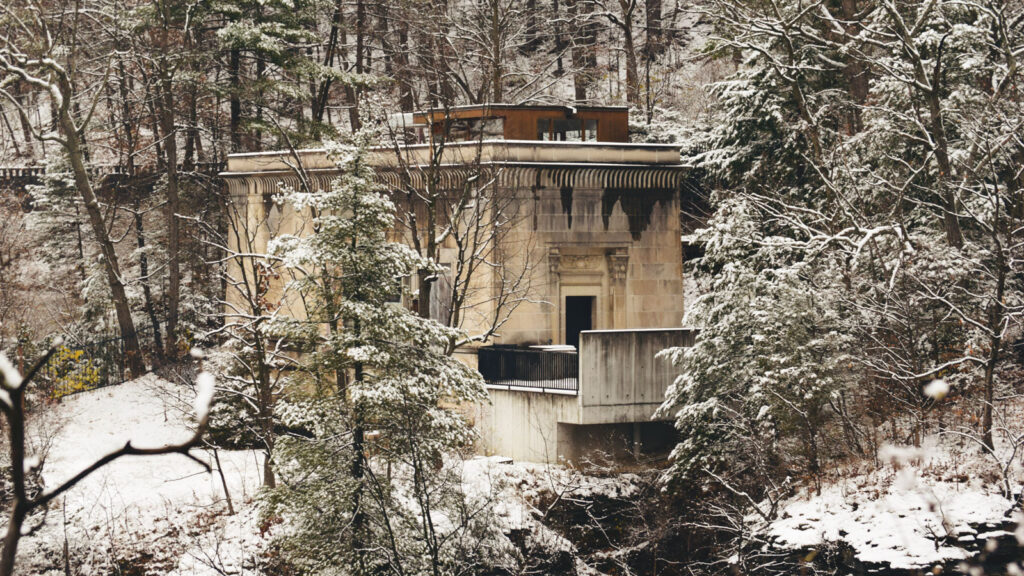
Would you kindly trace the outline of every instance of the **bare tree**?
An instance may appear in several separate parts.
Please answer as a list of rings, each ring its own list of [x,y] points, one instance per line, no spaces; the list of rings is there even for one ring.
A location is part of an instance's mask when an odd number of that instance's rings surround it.
[[[641,107],[639,70],[634,22],[639,6],[638,0],[616,0],[615,4],[610,6],[608,0],[596,0],[601,11],[598,15],[605,17],[622,34],[622,49],[625,57],[627,101],[631,107]]]
[[[197,380],[198,390],[195,404],[197,425],[191,437],[184,442],[157,447],[139,447],[129,441],[122,447],[98,459],[59,485],[37,494],[32,494],[26,480],[26,474],[38,464],[26,449],[26,425],[25,396],[29,386],[41,368],[45,365],[61,343],[57,341],[28,371],[23,377],[4,356],[0,353],[0,410],[6,421],[8,429],[12,486],[12,496],[7,527],[0,556],[0,576],[10,576],[14,573],[17,549],[26,521],[33,512],[46,509],[47,505],[66,492],[90,475],[113,461],[126,456],[146,456],[170,454],[181,454],[197,462],[209,471],[209,466],[190,452],[193,447],[198,447],[208,424],[209,408],[214,392],[214,377],[204,372]]]
[[[473,342],[485,342],[498,333],[516,307],[530,297],[533,262],[529,242],[516,244],[512,239],[516,224],[523,216],[514,187],[502,186],[503,169],[480,161],[486,128],[481,123],[474,137],[462,142],[450,142],[452,125],[450,110],[435,110],[433,121],[445,128],[439,133],[432,133],[426,145],[406,145],[401,137],[402,129],[388,124],[388,149],[397,163],[394,169],[399,184],[394,192],[399,201],[398,219],[413,248],[422,256],[447,268],[441,275],[432,270],[421,270],[418,276],[418,313],[424,317],[431,317],[431,301],[444,301],[443,310],[435,310],[435,319],[450,327],[472,330],[463,341],[452,342],[452,349]],[[455,170],[445,167],[455,157],[461,168]]]
[[[57,44],[67,31],[52,30],[45,16],[50,13],[43,6],[35,5],[35,9],[20,13],[9,7],[0,8],[16,26],[0,38],[0,69],[4,74],[0,86],[17,81],[47,95],[60,133],[35,133],[39,140],[59,143],[69,160],[77,190],[82,199],[93,233],[103,256],[103,265],[121,333],[125,341],[125,352],[129,369],[134,377],[144,373],[145,367],[125,288],[126,282],[109,232],[110,228],[94,189],[87,163],[88,152],[86,132],[99,105],[102,92],[94,87],[83,107],[74,76],[75,68],[60,63],[61,55],[66,53],[68,60],[73,56],[76,44]],[[20,115],[28,117],[29,111],[23,108],[17,98],[4,87],[0,93],[18,109]],[[28,39],[37,39],[29,54],[20,45],[28,45]],[[109,73],[111,63],[107,61],[103,77]],[[76,19],[80,14],[76,11],[69,15]]]
[[[247,416],[241,424],[264,447],[263,485],[270,488],[276,485],[273,461],[278,416],[276,406],[285,386],[287,370],[297,364],[293,352],[296,344],[277,331],[276,321],[281,314],[288,315],[284,307],[290,285],[279,281],[283,274],[277,258],[262,253],[260,242],[265,231],[269,229],[268,214],[254,218],[244,199],[228,198],[226,205],[229,237],[223,237],[214,230],[209,231],[219,258],[213,264],[221,269],[227,291],[221,304],[223,325],[206,336],[221,339],[231,364],[225,371],[224,395],[243,404]]]

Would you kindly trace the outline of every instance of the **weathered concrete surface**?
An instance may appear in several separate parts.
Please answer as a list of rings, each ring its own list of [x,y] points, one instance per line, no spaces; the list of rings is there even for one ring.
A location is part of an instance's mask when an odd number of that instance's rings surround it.
[[[578,421],[580,410],[579,398],[571,395],[495,389],[490,389],[491,404],[479,407],[479,414],[473,419],[481,438],[480,452],[490,455],[497,454],[518,460],[545,463],[580,463],[587,460],[598,461],[608,459],[627,460],[641,453],[666,452],[675,444],[675,432],[670,423],[648,421],[583,425],[572,423]]]
[[[481,415],[477,422],[477,429],[481,436],[483,451],[488,454],[497,454],[519,460],[538,462],[557,462],[560,456],[572,452],[571,438],[559,434],[559,421],[575,421],[579,410],[578,399],[573,395],[490,389],[491,405],[481,407]]]
[[[666,389],[676,376],[676,370],[667,359],[657,357],[658,353],[668,348],[693,345],[695,333],[692,329],[677,328],[673,329],[657,329],[590,331],[582,333],[579,358],[580,408],[579,424],[602,424],[649,421],[664,400]]]
[[[670,366],[653,356],[663,348],[682,344],[683,331],[663,330],[635,333],[637,329],[678,327],[684,313],[680,213],[680,181],[685,172],[675,146],[616,143],[556,143],[504,141],[448,145],[436,176],[440,190],[462,191],[470,180],[492,186],[483,215],[497,223],[490,268],[473,276],[460,326],[468,335],[484,333],[495,316],[494,306],[507,286],[516,284],[518,306],[501,326],[496,343],[521,345],[566,342],[566,299],[579,296],[593,297],[592,326],[597,329],[622,331],[584,333],[581,345],[581,389],[578,396],[492,389],[492,405],[480,407],[473,419],[481,433],[483,450],[526,460],[546,462],[578,457],[586,451],[642,443],[651,417],[673,377]],[[322,149],[291,154],[278,152],[230,155],[225,176],[231,198],[232,249],[245,255],[265,252],[269,240],[281,234],[304,235],[310,228],[309,216],[273,201],[283,188],[308,183],[314,190],[327,188],[338,170]],[[369,157],[380,183],[393,191],[422,184],[427,171],[401,170],[395,150],[377,149]],[[279,305],[285,315],[304,317],[303,301],[281,290],[289,278],[284,275],[271,282],[268,298]],[[430,147],[411,146],[402,150],[402,161],[411,167],[424,162]],[[244,278],[226,294],[227,308],[245,308],[240,289],[252,285],[252,279]],[[451,266],[458,256],[451,234],[441,249],[440,264]],[[301,180],[289,167],[301,160],[309,181]],[[409,241],[398,225],[394,240]],[[231,272],[241,273],[236,262]]]
[[[482,437],[484,451],[521,460],[544,462],[569,461],[606,457],[622,459],[639,453],[667,449],[674,441],[674,431],[669,423],[650,421],[677,372],[668,360],[655,357],[666,348],[692,345],[695,333],[692,329],[670,329],[591,331],[581,333],[579,388],[578,395],[569,395],[535,391],[490,389],[492,405],[485,407],[476,423]]]

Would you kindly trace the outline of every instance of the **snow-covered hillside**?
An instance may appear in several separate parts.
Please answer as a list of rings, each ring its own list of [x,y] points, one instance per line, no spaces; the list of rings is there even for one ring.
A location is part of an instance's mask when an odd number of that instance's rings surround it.
[[[933,436],[920,448],[887,448],[880,455],[884,461],[881,466],[867,465],[823,485],[819,493],[807,488],[781,506],[778,518],[766,527],[769,540],[781,548],[806,549],[842,542],[850,546],[859,562],[898,569],[921,569],[951,561],[968,559],[987,545],[991,549],[999,539],[1009,538],[1019,517],[1019,505],[1001,493],[1000,474],[991,456],[948,439]],[[1015,499],[1020,496],[1019,463],[1007,471]],[[1018,525],[1016,537],[1024,545],[1024,525]]]
[[[266,566],[265,552],[273,532],[286,527],[262,525],[256,497],[260,484],[261,456],[251,451],[218,451],[218,456],[236,514],[229,514],[223,486],[212,452],[197,449],[194,454],[212,465],[213,474],[182,455],[124,458],[108,465],[75,487],[47,515],[42,529],[22,540],[18,558],[20,574],[64,574],[65,557],[73,574],[106,574],[114,570],[193,576],[260,573]],[[52,487],[130,440],[137,446],[160,446],[189,438],[192,390],[149,375],[137,380],[68,397],[35,421],[32,432],[38,443],[50,445],[43,464],[44,484]],[[561,467],[519,463],[500,457],[476,457],[460,463],[466,494],[495,501],[495,515],[503,534],[523,534],[523,545],[546,554],[565,553],[575,558],[575,545],[544,525],[535,506],[539,499],[621,498],[635,493],[637,477],[630,474],[599,478]]]
[[[82,482],[50,510],[41,529],[24,539],[18,556],[21,574],[64,574],[65,557],[73,574],[106,574],[113,570],[192,576],[259,573],[266,568],[268,545],[275,530],[287,529],[287,524],[262,525],[258,509],[261,457],[251,451],[219,451],[218,456],[236,514],[229,514],[223,486],[212,452],[197,450],[196,455],[212,464],[213,474],[181,455],[120,459]],[[750,517],[757,530],[778,549],[810,549],[842,543],[851,547],[859,563],[900,569],[921,568],[971,557],[989,538],[1013,539],[1014,504],[1001,493],[997,467],[991,457],[947,439],[931,437],[923,449],[887,450],[880,464],[865,463],[823,483],[820,493],[808,487],[780,505],[778,518],[769,524]],[[35,445],[49,444],[43,470],[44,483],[51,487],[131,439],[138,446],[155,446],[183,440],[189,436],[191,390],[149,375],[138,380],[65,398],[34,423]],[[598,478],[560,467],[520,463],[497,457],[479,457],[460,464],[467,494],[493,499],[495,517],[511,548],[547,555],[563,554],[573,561],[577,573],[595,573],[574,544],[545,515],[555,501],[626,500],[635,495],[642,479],[629,473]],[[1016,479],[1020,470],[1007,470]]]
[[[74,488],[49,511],[43,529],[23,540],[18,554],[21,573],[40,573],[63,566],[66,546],[68,563],[75,572],[86,573],[103,566],[123,566],[146,562],[167,572],[180,564],[191,569],[204,564],[187,553],[197,535],[213,530],[223,521],[218,516],[226,510],[225,483],[236,507],[245,509],[259,487],[259,457],[250,451],[220,451],[218,455],[224,478],[223,485],[211,452],[197,449],[194,455],[212,464],[215,473],[208,473],[200,465],[182,455],[122,458],[101,469]],[[150,374],[134,381],[68,397],[38,420],[33,430],[37,443],[50,446],[43,465],[43,479],[47,487],[57,485],[105,454],[118,448],[129,440],[139,447],[160,446],[189,438],[189,408],[193,392],[186,387],[175,386]]]

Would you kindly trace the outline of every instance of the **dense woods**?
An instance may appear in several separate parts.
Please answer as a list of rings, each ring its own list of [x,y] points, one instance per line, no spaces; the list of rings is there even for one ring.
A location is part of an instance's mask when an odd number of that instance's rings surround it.
[[[0,169],[0,232],[0,405],[9,449],[0,501],[11,510],[0,573],[13,573],[18,540],[55,523],[59,497],[78,483],[46,485],[42,457],[60,434],[26,441],[26,430],[60,412],[61,395],[34,365],[65,361],[78,389],[92,388],[100,365],[70,355],[98,341],[117,340],[133,382],[154,369],[191,399],[198,361],[217,378],[217,400],[200,407],[188,441],[150,452],[125,447],[123,456],[206,449],[232,517],[249,519],[237,541],[208,528],[242,559],[234,565],[205,551],[207,574],[678,574],[909,573],[930,568],[1020,574],[1024,421],[1024,3],[1016,0],[174,0],[13,0],[0,5]],[[481,471],[470,457],[477,439],[467,405],[487,402],[484,381],[457,352],[496,339],[516,306],[534,299],[526,274],[507,267],[501,244],[520,215],[476,166],[451,190],[409,184],[416,169],[432,176],[444,164],[440,152],[415,169],[406,151],[411,112],[486,103],[628,106],[631,142],[676,144],[685,170],[684,237],[685,324],[699,329],[694,346],[663,351],[677,373],[656,416],[675,425],[671,453],[618,465],[605,461]],[[271,216],[256,219],[230,198],[220,173],[229,154],[325,147],[340,176],[318,191],[302,167],[264,202],[309,215],[310,231],[275,236],[264,254],[257,243]],[[77,549],[64,523],[63,546],[33,548],[25,565],[78,574],[170,573],[172,561],[147,551],[130,559],[144,571],[118,571],[114,537],[102,562]],[[244,504],[218,458],[245,449],[260,454],[253,494]],[[375,185],[366,156],[374,146],[395,151],[405,178],[399,191]],[[466,332],[476,283],[486,274],[502,279],[483,329]],[[926,493],[917,509],[875,508],[892,490]],[[931,515],[912,530],[928,533],[922,553],[891,519]],[[990,513],[982,522],[955,508],[955,498]],[[1001,557],[966,532],[997,534]],[[450,269],[439,266],[449,244],[457,253]],[[414,305],[395,305],[416,284]],[[396,225],[414,241],[396,243]],[[524,270],[551,265],[525,259]]]

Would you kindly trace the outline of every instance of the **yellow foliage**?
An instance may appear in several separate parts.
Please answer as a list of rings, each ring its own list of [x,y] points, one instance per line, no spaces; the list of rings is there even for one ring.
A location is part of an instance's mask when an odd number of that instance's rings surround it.
[[[101,366],[98,362],[85,356],[85,351],[78,349],[72,349],[61,345],[50,359],[50,365],[54,378],[54,387],[51,393],[53,400],[75,393],[94,389],[100,386],[102,378]]]

